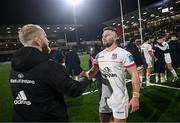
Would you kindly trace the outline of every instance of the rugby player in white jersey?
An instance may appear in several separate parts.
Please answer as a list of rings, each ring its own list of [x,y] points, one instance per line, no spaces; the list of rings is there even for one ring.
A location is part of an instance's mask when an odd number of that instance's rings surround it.
[[[148,43],[149,39],[150,38],[146,37],[144,38],[144,42],[141,46],[141,52],[143,53],[145,60],[145,65],[143,66],[145,66],[146,80],[146,86],[149,86],[150,84],[150,71],[152,67],[152,61],[153,51],[152,46]]]
[[[116,41],[117,39],[117,34],[115,28],[111,27],[107,27],[103,29],[102,39],[103,45],[105,49],[96,55],[95,63],[91,69],[87,72],[87,77],[92,78],[96,74],[99,69],[101,73],[103,78],[102,89],[102,96],[101,96],[99,109],[100,115],[100,122],[126,122],[128,115],[128,111],[129,107],[133,113],[139,109],[140,82],[137,69],[132,56],[129,52],[119,47]],[[132,97],[130,101],[129,100],[128,93],[125,80],[126,70],[128,71],[132,78]]]

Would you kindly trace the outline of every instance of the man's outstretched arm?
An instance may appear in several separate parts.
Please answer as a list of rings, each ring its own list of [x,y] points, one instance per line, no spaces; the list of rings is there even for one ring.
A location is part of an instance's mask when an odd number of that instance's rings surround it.
[[[139,103],[140,89],[140,81],[137,69],[135,65],[134,66],[127,68],[127,70],[131,76],[132,80],[132,97],[129,103],[129,107],[131,108],[131,112],[134,112],[138,110],[139,108]]]

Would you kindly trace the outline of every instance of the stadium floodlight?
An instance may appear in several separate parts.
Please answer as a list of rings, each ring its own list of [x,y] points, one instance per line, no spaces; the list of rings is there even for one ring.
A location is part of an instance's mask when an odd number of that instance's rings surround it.
[[[78,5],[81,1],[82,0],[67,0],[67,2],[73,6],[74,6]]]
[[[176,4],[180,3],[180,1],[176,1]]]
[[[161,10],[162,8],[163,7],[158,7],[158,10]]]
[[[169,8],[164,8],[163,10],[162,8],[162,13],[164,13],[169,12]]]
[[[143,15],[146,15],[147,13],[148,12],[144,12]]]

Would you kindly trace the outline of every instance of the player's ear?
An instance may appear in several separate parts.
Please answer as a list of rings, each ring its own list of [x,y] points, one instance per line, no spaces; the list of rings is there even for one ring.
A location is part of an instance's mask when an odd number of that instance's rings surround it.
[[[33,45],[38,46],[42,47],[41,46],[41,39],[38,37],[34,37],[33,41]]]

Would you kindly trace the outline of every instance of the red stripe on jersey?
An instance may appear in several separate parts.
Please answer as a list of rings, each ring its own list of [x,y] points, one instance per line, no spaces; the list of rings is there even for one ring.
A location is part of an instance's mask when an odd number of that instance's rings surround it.
[[[126,66],[124,67],[128,68],[131,67],[137,64],[134,63]]]

